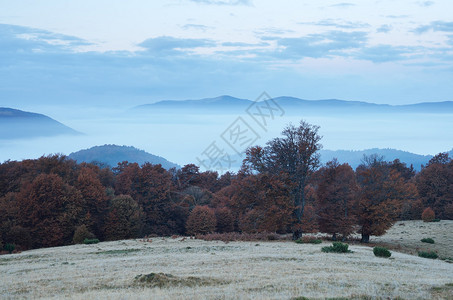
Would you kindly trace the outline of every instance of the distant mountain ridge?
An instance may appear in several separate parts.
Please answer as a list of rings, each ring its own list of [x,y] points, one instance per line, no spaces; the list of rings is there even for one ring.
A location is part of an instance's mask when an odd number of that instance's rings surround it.
[[[289,109],[289,112],[312,111],[322,109],[328,112],[353,112],[360,111],[383,112],[389,113],[394,112],[403,113],[407,112],[412,113],[453,113],[453,101],[435,102],[425,102],[413,104],[397,105],[383,104],[379,104],[361,101],[351,101],[335,99],[311,100],[307,100],[294,97],[283,96],[274,98],[267,101],[272,101],[283,108],[284,110]],[[226,95],[217,97],[194,100],[165,100],[150,104],[146,104],[134,107],[134,110],[146,111],[171,109],[208,110],[214,111],[224,109],[237,111],[238,110],[244,110],[255,102],[247,99],[241,99]]]
[[[0,139],[10,139],[29,138],[50,136],[63,135],[77,135],[82,134],[75,130],[51,118],[42,114],[34,113],[10,108],[0,107]]]
[[[402,163],[406,163],[407,167],[413,166],[416,171],[420,171],[422,169],[422,165],[427,165],[430,159],[433,158],[433,155],[421,155],[405,151],[388,148],[384,149],[378,148],[371,148],[373,149],[357,150],[320,150],[320,161],[322,165],[324,165],[335,158],[340,164],[347,163],[355,170],[362,162],[364,155],[369,156],[375,154],[382,156],[384,161],[391,162],[398,158]],[[242,164],[242,160],[245,158],[244,154],[241,155],[235,154],[230,156],[231,162],[231,168],[235,170],[239,170]],[[453,158],[453,149],[448,152],[450,157]],[[210,164],[206,161],[202,161],[207,165]]]
[[[358,167],[362,162],[364,155],[368,156],[371,155],[376,154],[384,157],[384,161],[392,161],[398,159],[409,167],[412,164],[415,170],[420,171],[422,165],[426,165],[433,156],[434,155],[420,155],[405,151],[387,148],[388,149],[371,148],[373,149],[359,150],[320,150],[321,158],[321,162],[324,164],[336,157],[339,163],[347,163],[354,169]],[[453,155],[453,148],[450,152],[450,156]]]
[[[157,156],[131,146],[104,145],[102,146],[95,146],[91,148],[82,150],[69,154],[68,158],[75,160],[80,163],[85,162],[89,163],[94,162],[100,162],[108,165],[111,167],[116,167],[119,162],[127,161],[131,163],[138,163],[140,166],[146,162],[153,164],[161,164],[164,169],[177,168],[179,170],[180,166],[167,160],[163,157]]]

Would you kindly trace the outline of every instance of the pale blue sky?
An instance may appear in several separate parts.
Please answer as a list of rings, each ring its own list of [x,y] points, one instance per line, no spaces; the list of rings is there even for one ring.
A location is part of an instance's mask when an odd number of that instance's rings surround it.
[[[339,1],[182,0],[159,1],[134,0],[130,1],[110,0],[96,1],[76,0],[32,0],[10,1],[0,0],[0,106],[27,108],[35,105],[72,104],[112,104],[130,106],[166,99],[193,99],[229,94],[236,97],[253,99],[265,90],[272,96],[288,95],[308,99],[322,99],[333,98],[395,104],[453,100],[453,2],[449,0],[420,1],[414,0]]]

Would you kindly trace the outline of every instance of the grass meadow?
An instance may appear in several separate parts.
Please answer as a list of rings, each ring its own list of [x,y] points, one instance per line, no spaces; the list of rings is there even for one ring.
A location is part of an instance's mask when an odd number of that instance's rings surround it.
[[[436,223],[424,223],[420,221],[404,221],[396,224],[382,237],[372,237],[372,244],[389,246],[393,250],[390,258],[374,257],[372,247],[352,243],[349,248],[354,252],[342,254],[321,252],[321,248],[331,244],[327,240],[320,244],[299,244],[289,241],[224,242],[220,241],[205,241],[180,237],[174,238],[154,238],[150,241],[144,240],[129,240],[33,250],[15,254],[0,256],[0,298],[5,299],[37,298],[48,299],[279,299],[380,299],[453,299],[453,264],[448,258],[453,257],[453,221],[443,221]],[[432,250],[438,252],[440,259],[435,260],[418,257],[416,253],[420,250]],[[435,244],[421,243],[420,238],[433,237]]]

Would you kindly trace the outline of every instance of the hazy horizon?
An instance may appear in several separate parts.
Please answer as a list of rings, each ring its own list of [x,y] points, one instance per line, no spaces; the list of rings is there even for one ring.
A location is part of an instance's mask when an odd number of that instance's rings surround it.
[[[203,159],[202,154],[214,141],[228,154],[237,158],[236,153],[228,144],[226,135],[221,135],[240,117],[256,134],[256,139],[253,144],[263,145],[269,140],[280,135],[283,128],[290,123],[296,124],[302,119],[312,124],[320,126],[320,133],[323,137],[321,142],[326,150],[363,150],[373,148],[391,148],[423,155],[434,155],[440,152],[450,151],[452,147],[453,133],[449,128],[453,128],[453,120],[451,113],[390,113],[345,114],[319,111],[313,111],[300,115],[282,106],[282,115],[277,114],[272,118],[267,118],[266,127],[260,127],[246,111],[209,113],[201,111],[188,113],[186,109],[174,108],[165,111],[136,111],[131,109],[111,108],[105,110],[91,109],[50,109],[50,117],[82,133],[80,136],[61,136],[27,139],[3,140],[0,146],[0,161],[11,159],[16,160],[39,157],[46,154],[59,153],[68,155],[79,150],[106,144],[133,146],[181,165],[198,162],[198,158]],[[237,150],[244,151],[249,144],[245,144]]]

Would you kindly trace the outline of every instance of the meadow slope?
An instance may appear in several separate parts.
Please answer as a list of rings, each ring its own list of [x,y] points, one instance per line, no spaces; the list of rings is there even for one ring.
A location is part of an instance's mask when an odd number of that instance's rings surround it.
[[[378,298],[428,299],[433,298],[444,299],[453,297],[453,264],[440,260],[432,260],[394,251],[390,259],[374,257],[371,247],[356,245],[349,246],[353,253],[344,254],[322,253],[321,249],[327,242],[318,245],[293,243],[288,241],[260,242],[235,242],[205,241],[179,238],[155,238],[150,242],[143,240],[130,240],[32,250],[16,254],[0,256],[0,270],[2,277],[0,284],[0,295],[2,299],[34,298],[105,299],[288,299],[297,297],[318,298],[344,297],[361,299]],[[421,225],[434,240],[438,234],[434,229],[444,223],[441,228],[453,232],[453,221],[426,224],[416,221],[407,222],[403,225],[396,224],[393,230],[413,230],[405,236],[420,234],[414,231]],[[161,281],[140,282],[135,279],[139,274],[162,273],[171,275],[155,275]],[[394,233],[390,233],[390,238],[379,238],[389,243]]]

